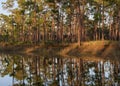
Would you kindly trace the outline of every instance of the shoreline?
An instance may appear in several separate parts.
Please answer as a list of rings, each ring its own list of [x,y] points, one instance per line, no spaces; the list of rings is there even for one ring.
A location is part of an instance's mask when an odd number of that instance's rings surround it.
[[[58,55],[58,54],[62,56],[71,57],[89,57],[93,56],[98,57],[103,57],[103,58],[107,57],[111,58],[116,57],[120,58],[120,46],[119,42],[115,41],[92,41],[88,42],[84,42],[79,48],[77,43],[69,44],[63,44],[47,45],[43,44],[35,45],[13,45],[1,46],[0,48],[0,52],[3,53],[24,54],[39,55],[43,55],[43,56],[45,55],[47,56],[52,55],[50,56]]]

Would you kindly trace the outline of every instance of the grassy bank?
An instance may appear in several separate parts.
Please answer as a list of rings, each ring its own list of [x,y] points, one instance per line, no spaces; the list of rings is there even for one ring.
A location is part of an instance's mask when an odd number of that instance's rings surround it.
[[[71,48],[69,51],[70,52],[61,53],[61,54],[70,56],[79,57],[98,57],[107,58],[116,59],[120,58],[120,43],[116,41],[93,41],[89,42],[84,42],[81,47],[76,46],[78,45],[74,45],[72,47],[74,46],[74,48]],[[65,48],[64,50],[65,52],[67,48]],[[63,52],[62,50],[61,52]]]
[[[13,53],[28,54],[43,55],[53,56],[56,55],[60,54],[60,55],[68,57],[92,57],[90,56],[107,58],[112,57],[110,58],[116,57],[118,57],[116,58],[120,57],[120,43],[116,41],[89,41],[91,42],[86,42],[82,43],[82,44],[79,48],[77,44],[78,43],[70,44],[41,44],[37,45],[27,44],[21,44],[23,45],[19,44],[15,45],[5,44],[2,43],[0,47],[0,51],[2,52]]]
[[[53,56],[57,55],[60,50],[65,48],[66,47],[70,46],[67,44],[58,44],[52,43],[54,44],[49,43],[51,44],[47,43],[45,44],[43,43],[35,45],[31,44],[14,44],[4,43],[0,43],[0,52],[3,53],[17,54],[21,54],[26,55],[24,54],[29,55],[41,55],[45,56],[51,54],[49,55]]]

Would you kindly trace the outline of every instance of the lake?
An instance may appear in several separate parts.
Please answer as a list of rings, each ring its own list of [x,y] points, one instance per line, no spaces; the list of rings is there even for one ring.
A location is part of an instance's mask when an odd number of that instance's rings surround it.
[[[98,59],[94,60],[78,58],[67,58],[60,56],[53,57],[49,56],[49,57],[44,56],[26,55],[14,55],[4,54],[0,54],[0,86],[120,86],[120,61],[110,60],[111,59],[106,59],[96,60]]]

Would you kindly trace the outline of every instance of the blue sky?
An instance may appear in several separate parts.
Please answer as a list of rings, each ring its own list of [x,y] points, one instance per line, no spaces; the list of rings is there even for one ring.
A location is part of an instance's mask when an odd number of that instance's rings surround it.
[[[5,2],[7,0],[0,0],[0,15],[1,13],[5,14],[9,14],[8,11],[2,8],[2,2]]]
[[[2,2],[6,2],[6,0],[0,0],[0,15],[1,13],[4,14],[8,15],[10,13],[8,11],[2,8]]]

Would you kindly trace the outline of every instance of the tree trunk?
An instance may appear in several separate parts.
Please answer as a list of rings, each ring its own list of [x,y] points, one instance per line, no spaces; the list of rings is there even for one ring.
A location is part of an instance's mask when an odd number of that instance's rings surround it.
[[[110,24],[109,27],[109,40],[112,40],[112,24]]]
[[[103,0],[102,4],[103,2],[102,7],[102,40],[104,40],[104,0]]]
[[[98,39],[97,32],[97,24],[95,22],[95,26],[94,29],[95,27],[94,32],[94,40],[97,40]]]
[[[78,0],[78,43],[79,47],[81,44],[82,32],[82,18],[80,5],[80,0]]]
[[[47,39],[45,38],[47,38],[46,29],[46,16],[44,16],[44,21],[43,25],[44,37],[43,35],[44,43],[45,43]]]
[[[62,15],[62,19],[61,22],[62,20],[61,25],[61,42],[63,42],[63,17]]]

